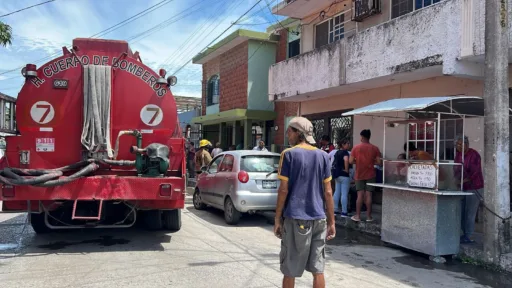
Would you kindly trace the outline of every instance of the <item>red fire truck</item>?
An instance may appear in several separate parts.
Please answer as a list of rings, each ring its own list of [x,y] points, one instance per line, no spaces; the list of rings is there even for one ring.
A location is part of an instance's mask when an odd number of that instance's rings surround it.
[[[6,138],[6,155],[0,160],[1,170],[0,174],[2,211],[7,212],[27,211],[32,226],[37,233],[43,233],[55,229],[115,227],[128,227],[140,222],[150,229],[160,229],[179,230],[181,226],[181,210],[184,206],[186,187],[185,141],[180,131],[176,103],[169,88],[176,83],[176,76],[166,77],[166,71],[161,69],[158,74],[143,64],[138,52],[133,53],[125,41],[94,39],[74,39],[72,49],[63,48],[63,55],[39,67],[29,64],[21,70],[26,80],[17,98],[16,109],[17,135]]]

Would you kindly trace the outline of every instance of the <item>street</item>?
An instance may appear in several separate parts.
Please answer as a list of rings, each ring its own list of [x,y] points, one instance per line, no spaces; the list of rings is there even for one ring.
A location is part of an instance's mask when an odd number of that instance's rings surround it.
[[[37,237],[28,225],[23,232],[23,225],[3,226],[0,241],[0,287],[110,287],[114,285],[122,287],[280,287],[281,277],[278,258],[279,240],[274,237],[269,219],[260,215],[245,216],[239,226],[226,226],[221,212],[211,209],[197,212],[193,207],[188,195],[181,231],[175,233],[147,232],[139,228],[111,230],[64,231]],[[425,258],[382,245],[379,241],[368,236],[338,229],[337,238],[328,245],[326,274],[328,287],[356,287],[362,285],[370,287],[508,287],[512,283],[511,276],[460,263],[433,264]],[[26,218],[21,214],[1,214],[2,224],[23,224]],[[311,287],[312,276],[306,274],[297,281],[297,287]],[[16,244],[21,238],[21,248],[16,252]]]

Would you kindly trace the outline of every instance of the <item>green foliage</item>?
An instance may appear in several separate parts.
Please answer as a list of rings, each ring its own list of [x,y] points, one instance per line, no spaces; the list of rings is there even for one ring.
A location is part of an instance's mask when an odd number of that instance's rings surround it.
[[[12,44],[11,39],[12,41],[12,28],[8,25],[2,22],[0,22],[0,45],[4,46],[5,47]]]

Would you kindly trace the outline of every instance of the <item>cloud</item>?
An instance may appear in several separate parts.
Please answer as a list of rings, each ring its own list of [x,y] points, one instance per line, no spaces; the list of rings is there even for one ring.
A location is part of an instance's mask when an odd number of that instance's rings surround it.
[[[177,75],[178,83],[172,90],[174,94],[200,97],[202,71],[201,65],[190,64],[190,60],[254,4],[257,0],[221,0],[217,1],[201,0],[174,0],[152,12],[105,35],[101,38],[123,40],[139,36],[129,43],[133,51],[139,51],[143,62],[156,71],[160,68],[165,67],[169,74],[189,62]],[[139,1],[131,1],[127,6],[125,0],[95,1],[67,0],[53,2],[2,18],[8,24],[13,28],[13,45],[6,48],[0,47],[0,73],[13,69],[13,72],[0,76],[0,91],[20,85],[24,82],[18,68],[54,54],[59,55],[63,46],[69,46],[74,38],[91,36],[132,16],[163,0]],[[245,19],[243,23],[263,23],[273,19],[268,13],[268,9],[263,9],[266,4],[262,1]],[[28,1],[0,1],[0,12],[5,13],[38,3],[38,0]],[[243,26],[235,25],[218,40],[239,28],[263,31],[268,25],[256,26]],[[190,13],[174,23],[162,23],[183,11]],[[150,35],[141,33],[157,26]],[[56,55],[36,64],[40,66]],[[12,94],[18,94],[15,87]]]

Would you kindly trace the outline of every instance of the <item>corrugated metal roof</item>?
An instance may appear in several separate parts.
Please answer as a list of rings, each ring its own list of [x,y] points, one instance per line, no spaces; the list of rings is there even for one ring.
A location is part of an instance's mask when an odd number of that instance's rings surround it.
[[[342,114],[343,116],[375,114],[394,112],[411,112],[420,111],[439,112],[463,114],[483,116],[484,107],[483,106],[483,100],[481,97],[471,96],[445,96],[443,97],[406,98],[393,99],[381,102],[353,110]]]

